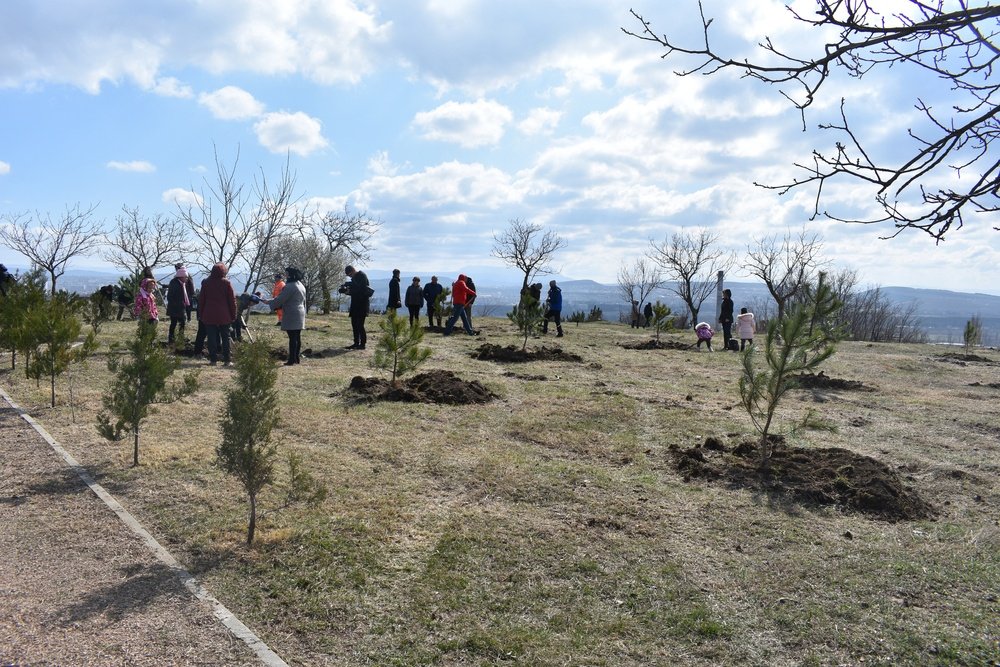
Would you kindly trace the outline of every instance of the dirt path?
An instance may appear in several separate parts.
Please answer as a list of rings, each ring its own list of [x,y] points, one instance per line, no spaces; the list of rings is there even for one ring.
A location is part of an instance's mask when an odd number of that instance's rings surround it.
[[[196,599],[180,580],[176,571],[156,558],[148,546],[111,511],[37,432],[0,398],[0,587],[0,665],[129,665],[261,665],[260,658],[221,624],[209,603]]]

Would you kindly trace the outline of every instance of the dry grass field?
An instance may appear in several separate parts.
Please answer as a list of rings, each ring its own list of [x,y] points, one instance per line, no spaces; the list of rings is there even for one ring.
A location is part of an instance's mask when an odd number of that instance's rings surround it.
[[[883,461],[935,510],[932,519],[892,523],[755,490],[685,479],[674,467],[670,449],[696,446],[713,436],[729,447],[754,436],[738,397],[739,355],[688,350],[633,350],[622,347],[651,335],[613,323],[569,324],[564,338],[531,339],[528,346],[556,345],[581,356],[582,362],[497,363],[470,358],[481,343],[518,344],[516,333],[505,319],[482,318],[481,337],[426,335],[433,354],[423,369],[446,369],[483,384],[500,398],[481,405],[448,405],[359,401],[345,391],[352,377],[381,375],[370,367],[377,322],[370,318],[368,351],[344,351],[351,329],[346,315],[310,318],[302,346],[325,354],[278,370],[282,410],[281,447],[299,454],[330,492],[320,507],[295,506],[263,517],[254,549],[244,549],[245,501],[236,483],[213,465],[222,397],[234,371],[188,358],[184,367],[199,367],[202,387],[194,396],[161,408],[144,427],[138,468],[131,468],[130,444],[103,441],[94,426],[107,378],[107,343],[132,335],[133,323],[111,323],[102,330],[102,353],[58,382],[58,408],[49,409],[47,389],[6,368],[0,376],[3,385],[220,599],[294,665],[992,665],[1000,660],[1000,352],[977,350],[983,361],[961,361],[935,346],[843,343],[825,369],[828,376],[859,381],[873,391],[795,390],[781,410],[786,422],[811,408],[838,427],[833,433],[801,433],[791,443],[805,447],[842,447]],[[259,316],[254,329],[282,349],[286,342],[269,317]],[[282,503],[277,487],[263,497],[266,507]],[[670,334],[670,340],[693,342],[693,334]]]

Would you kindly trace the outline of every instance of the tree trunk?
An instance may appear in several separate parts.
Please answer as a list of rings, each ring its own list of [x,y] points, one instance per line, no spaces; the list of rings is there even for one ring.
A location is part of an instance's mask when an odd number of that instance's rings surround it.
[[[256,495],[251,493],[249,497],[250,509],[246,546],[249,548],[252,546],[255,534],[256,522]]]
[[[133,428],[134,441],[133,458],[133,467],[139,466],[139,429],[138,425]]]
[[[56,404],[55,383],[56,375],[53,365],[53,369],[50,375],[51,406],[52,408],[56,408]]]

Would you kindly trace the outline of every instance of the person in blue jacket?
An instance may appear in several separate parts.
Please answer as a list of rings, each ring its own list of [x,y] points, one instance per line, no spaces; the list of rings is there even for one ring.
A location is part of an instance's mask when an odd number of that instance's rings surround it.
[[[557,337],[563,337],[563,330],[561,324],[562,294],[555,280],[551,280],[549,284],[549,289],[547,294],[546,305],[542,333],[546,335],[550,319],[554,321],[557,329]]]

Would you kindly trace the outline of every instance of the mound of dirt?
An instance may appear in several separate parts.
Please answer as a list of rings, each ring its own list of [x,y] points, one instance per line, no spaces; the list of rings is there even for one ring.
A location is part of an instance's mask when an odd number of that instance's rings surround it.
[[[978,355],[952,352],[931,357],[939,361],[953,363],[960,365],[965,365],[968,363],[982,363],[990,365],[997,365],[997,362],[992,359]]]
[[[583,362],[582,356],[566,352],[558,347],[549,347],[543,346],[534,350],[524,350],[512,345],[504,347],[494,344],[485,343],[469,355],[474,359],[507,363],[520,363],[534,361],[552,361]]]
[[[349,390],[368,400],[378,400],[460,405],[488,403],[498,397],[477,381],[465,381],[449,370],[436,370],[419,374],[402,382],[399,387],[393,387],[389,381],[381,378],[365,378],[355,375],[349,386]]]
[[[798,448],[775,443],[768,468],[760,468],[757,443],[744,442],[728,452],[718,449],[718,440],[709,446],[671,451],[674,467],[689,481],[696,478],[711,482],[720,482],[735,488],[746,488],[762,490],[769,495],[788,498],[797,503],[836,507],[842,511],[856,513],[891,522],[925,519],[933,516],[933,510],[916,492],[906,488],[894,470],[877,460],[840,448]]]
[[[993,389],[1000,389],[1000,383],[995,382],[989,383],[981,383],[977,381],[969,384],[968,386],[977,387],[987,387]]]
[[[621,348],[633,350],[688,350],[692,348],[692,345],[670,340],[662,340],[658,341],[653,339],[632,343],[622,343]]]
[[[862,391],[875,391],[874,388],[864,385],[861,381],[840,379],[827,376],[822,370],[817,374],[801,374],[792,377],[796,383],[797,388],[812,389],[828,389]]]

